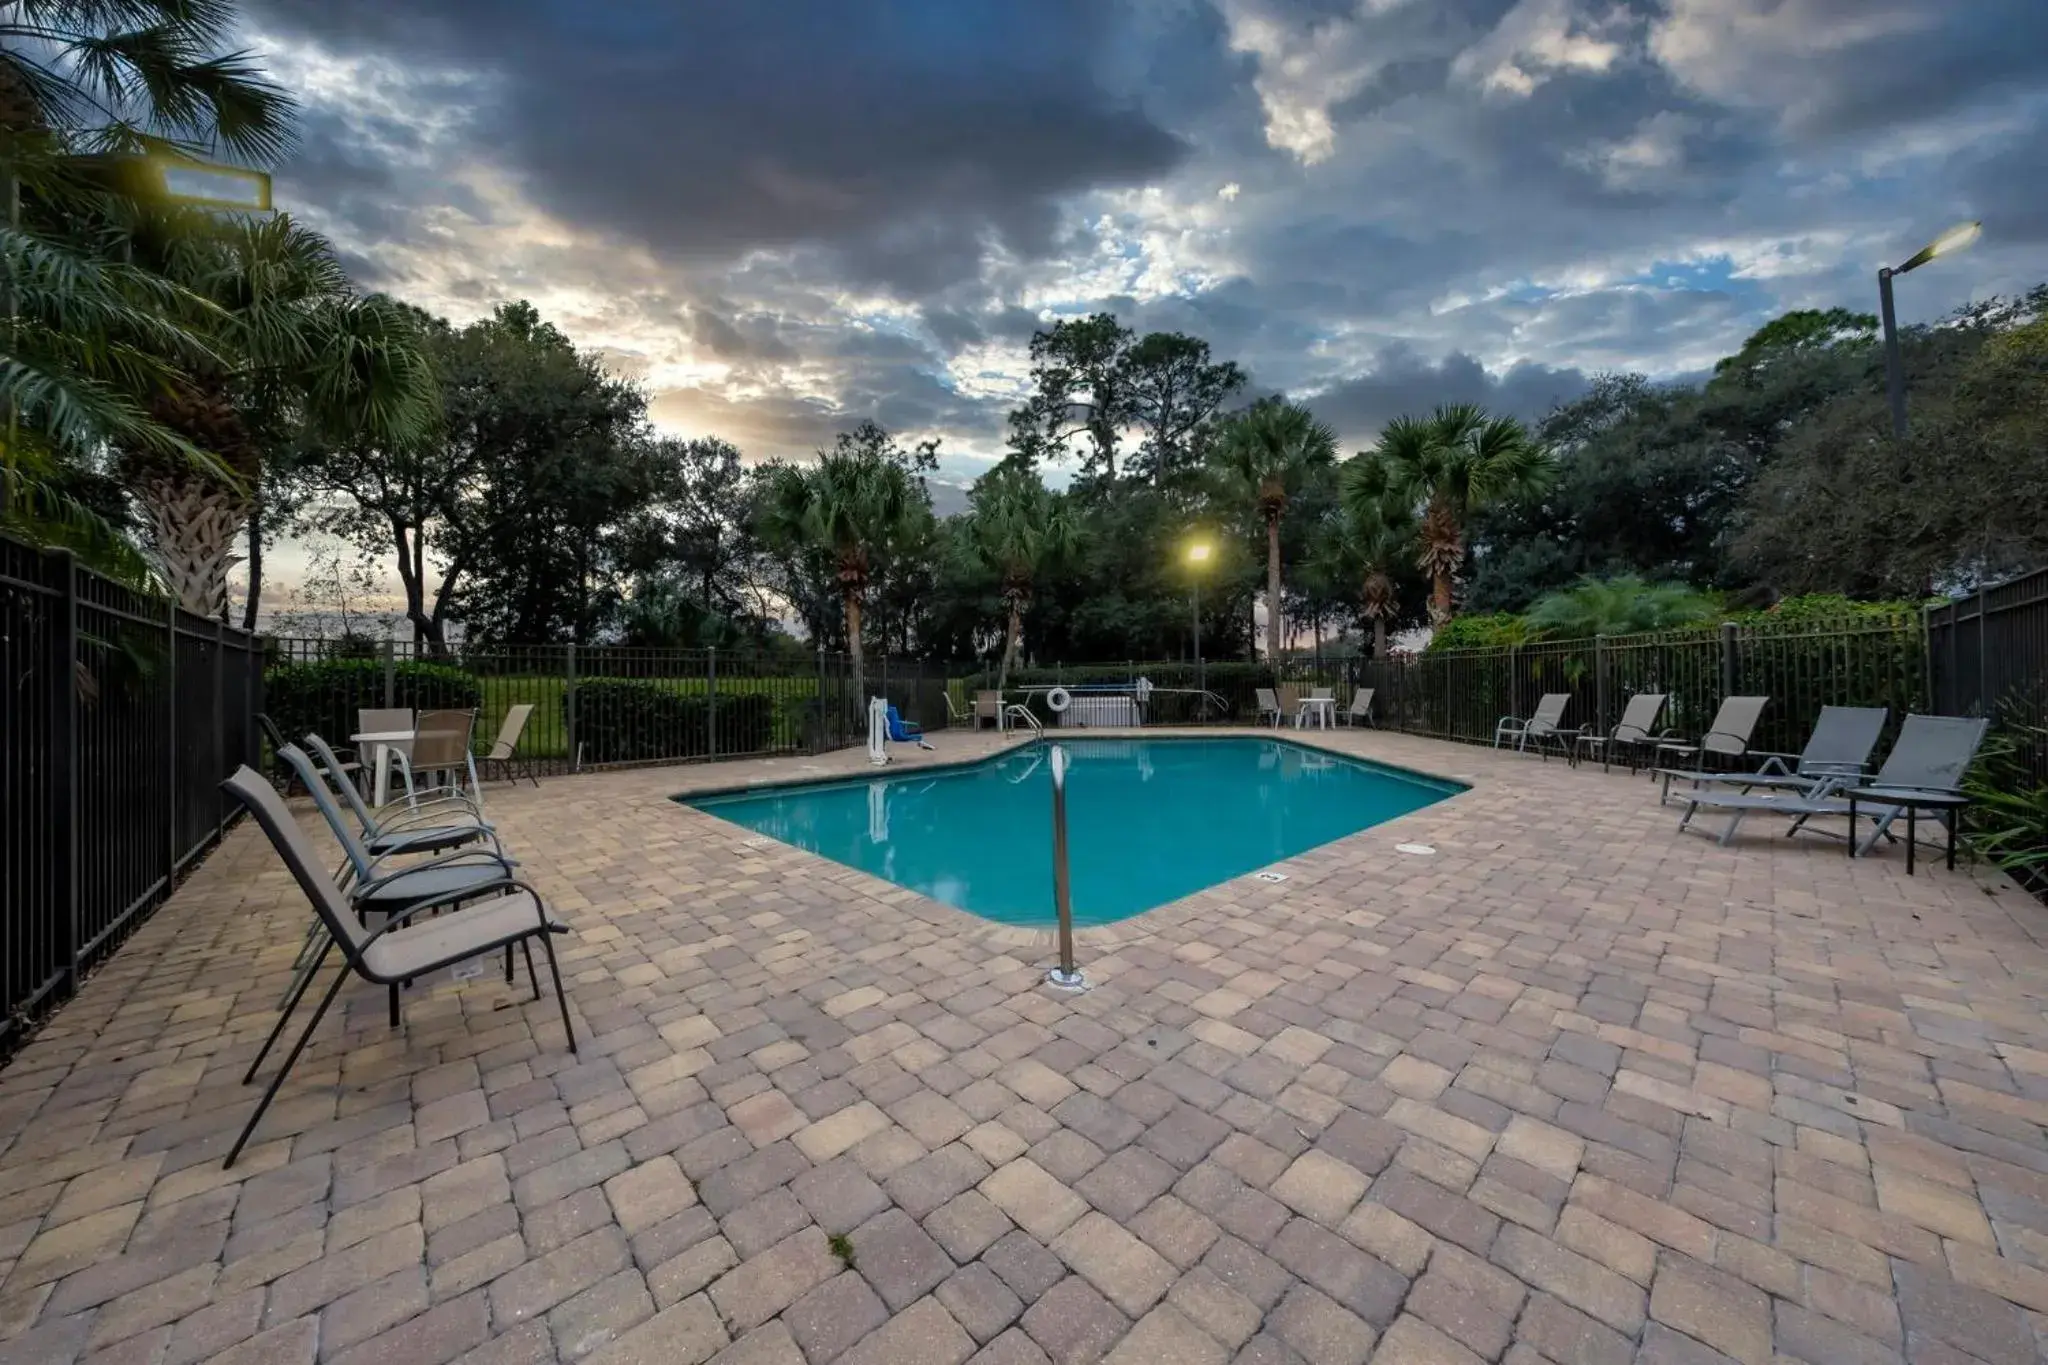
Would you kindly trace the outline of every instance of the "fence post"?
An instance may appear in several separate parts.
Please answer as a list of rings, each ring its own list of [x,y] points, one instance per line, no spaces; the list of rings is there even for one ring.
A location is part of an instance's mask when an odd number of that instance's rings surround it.
[[[60,994],[65,997],[75,994],[78,978],[80,923],[78,812],[79,764],[77,689],[78,644],[77,565],[70,551],[58,551],[54,558],[60,583],[54,625],[50,640],[51,694],[50,739],[52,816],[54,891],[51,905],[62,957],[63,981]]]
[[[385,709],[395,708],[395,656],[393,640],[387,635],[380,647],[382,666],[383,688],[383,700],[382,704]]]
[[[1721,700],[1733,695],[1737,686],[1738,664],[1738,627],[1732,622],[1723,622],[1720,631],[1720,642]]]
[[[572,641],[566,647],[564,703],[565,733],[571,772],[580,771],[580,752],[578,742],[577,665],[576,646]]]
[[[1991,715],[1993,707],[1987,660],[1988,616],[1988,597],[1986,588],[1980,585],[1977,608],[1978,660],[1977,690],[1978,704],[1973,714],[1984,716]]]
[[[226,760],[226,720],[224,700],[226,625],[217,618],[213,622],[214,637],[212,698],[213,706],[213,760],[210,777],[217,814],[215,832],[216,838],[225,825],[231,800],[219,785],[230,775],[223,771]]]
[[[718,755],[716,720],[717,716],[717,676],[715,647],[707,647],[707,745],[709,758],[716,759]]]
[[[1603,632],[1595,636],[1594,646],[1596,683],[1595,694],[1596,715],[1595,720],[1596,732],[1605,735],[1608,731],[1608,684],[1606,658],[1606,645],[1607,637]]]
[[[817,649],[817,672],[816,717],[812,740],[812,754],[822,753],[826,747],[825,727],[827,714],[825,648],[821,643]]]
[[[165,680],[167,722],[165,727],[166,743],[166,826],[163,895],[168,897],[174,884],[179,853],[177,819],[178,733],[178,672],[177,668],[178,606],[176,598],[166,600],[166,619],[167,637]]]

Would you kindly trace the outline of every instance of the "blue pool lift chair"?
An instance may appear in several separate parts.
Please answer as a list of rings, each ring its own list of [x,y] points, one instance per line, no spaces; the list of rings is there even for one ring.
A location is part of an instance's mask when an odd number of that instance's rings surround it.
[[[892,703],[887,708],[888,737],[891,742],[904,743],[914,743],[922,749],[933,750],[933,746],[925,739],[921,727],[917,723],[905,721]]]

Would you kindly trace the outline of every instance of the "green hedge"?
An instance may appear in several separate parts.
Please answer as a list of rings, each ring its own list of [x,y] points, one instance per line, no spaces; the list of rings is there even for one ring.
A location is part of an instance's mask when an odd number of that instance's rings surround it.
[[[308,731],[317,732],[333,746],[350,745],[348,736],[360,730],[358,709],[386,707],[384,666],[380,659],[337,658],[272,667],[264,676],[264,709],[287,739],[297,743]],[[463,670],[449,665],[407,661],[394,664],[390,706],[417,709],[482,709],[484,695],[476,677]]]
[[[712,699],[701,693],[685,693],[661,681],[613,678],[591,678],[578,681],[573,704],[565,692],[562,702],[565,722],[571,724],[585,764],[653,761],[709,756]],[[763,693],[720,694],[716,699],[717,753],[722,756],[766,752],[774,747],[776,698]]]

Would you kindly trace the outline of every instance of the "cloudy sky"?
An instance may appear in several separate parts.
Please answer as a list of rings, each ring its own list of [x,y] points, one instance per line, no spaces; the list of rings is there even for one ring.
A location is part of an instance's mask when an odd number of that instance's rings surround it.
[[[946,442],[948,479],[963,482],[1000,452],[1002,415],[1022,391],[1029,333],[1049,318],[1110,308],[1135,326],[1193,331],[1250,369],[1259,388],[1307,397],[1356,447],[1394,412],[1464,398],[1535,416],[1603,369],[1698,372],[1774,313],[1798,306],[1874,307],[1872,274],[1962,217],[1986,220],[1980,245],[1900,283],[1909,320],[2048,277],[2048,12],[2038,0],[711,0],[248,0],[248,39],[306,103],[303,147],[278,183],[279,201],[332,234],[360,280],[460,320],[522,296],[651,390],[657,420],[680,435],[720,434],[755,456],[807,453],[862,417]]]

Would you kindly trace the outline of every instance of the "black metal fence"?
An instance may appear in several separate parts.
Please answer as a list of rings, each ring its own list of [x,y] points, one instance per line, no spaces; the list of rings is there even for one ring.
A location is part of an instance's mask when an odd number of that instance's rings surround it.
[[[2036,783],[2048,784],[2048,750],[2039,742],[2041,729],[2048,726],[2048,570],[2042,570],[1957,599],[1927,612],[1927,652],[1934,709],[1946,714],[1991,715],[2009,729],[2033,727],[2032,741],[2019,746],[2020,757]]]
[[[614,766],[818,752],[866,741],[865,711],[852,660],[844,654],[636,648],[613,646],[450,647],[435,652],[405,642],[361,643],[307,638],[266,639],[265,708],[282,733],[293,738],[312,730],[339,744],[361,729],[358,713],[367,708],[455,708],[478,712],[474,746],[485,753],[515,706],[532,707],[517,747],[544,774]],[[871,655],[861,673],[867,695],[885,695],[909,719],[938,729],[946,725],[945,676],[935,665]]]
[[[12,1047],[26,1023],[74,991],[79,980],[168,896],[178,877],[224,830],[233,812],[219,783],[241,763],[258,761],[254,716],[261,652],[254,638],[83,570],[66,554],[49,554],[0,538],[0,772],[0,1052]]]
[[[1501,717],[1528,717],[1544,693],[1567,693],[1566,725],[1606,732],[1618,721],[1630,696],[1643,691],[1670,695],[1661,725],[1694,737],[1705,730],[1724,696],[1769,695],[1753,746],[1766,751],[1797,752],[1823,705],[1887,705],[1895,725],[1909,711],[1930,709],[1928,626],[1918,613],[1797,622],[1729,625],[1704,630],[1533,643],[1514,647],[1459,649],[1387,658],[1287,658],[1281,664],[1133,662],[1016,670],[1009,678],[1011,696],[1056,684],[1136,687],[1147,682],[1146,724],[1246,723],[1257,718],[1259,688],[1285,690],[1284,701],[1315,687],[1330,688],[1340,710],[1349,706],[1358,688],[1373,688],[1372,717],[1383,728],[1472,743],[1490,743]],[[995,680],[984,672],[955,680],[956,707]],[[1042,712],[1042,690],[1026,699]]]

